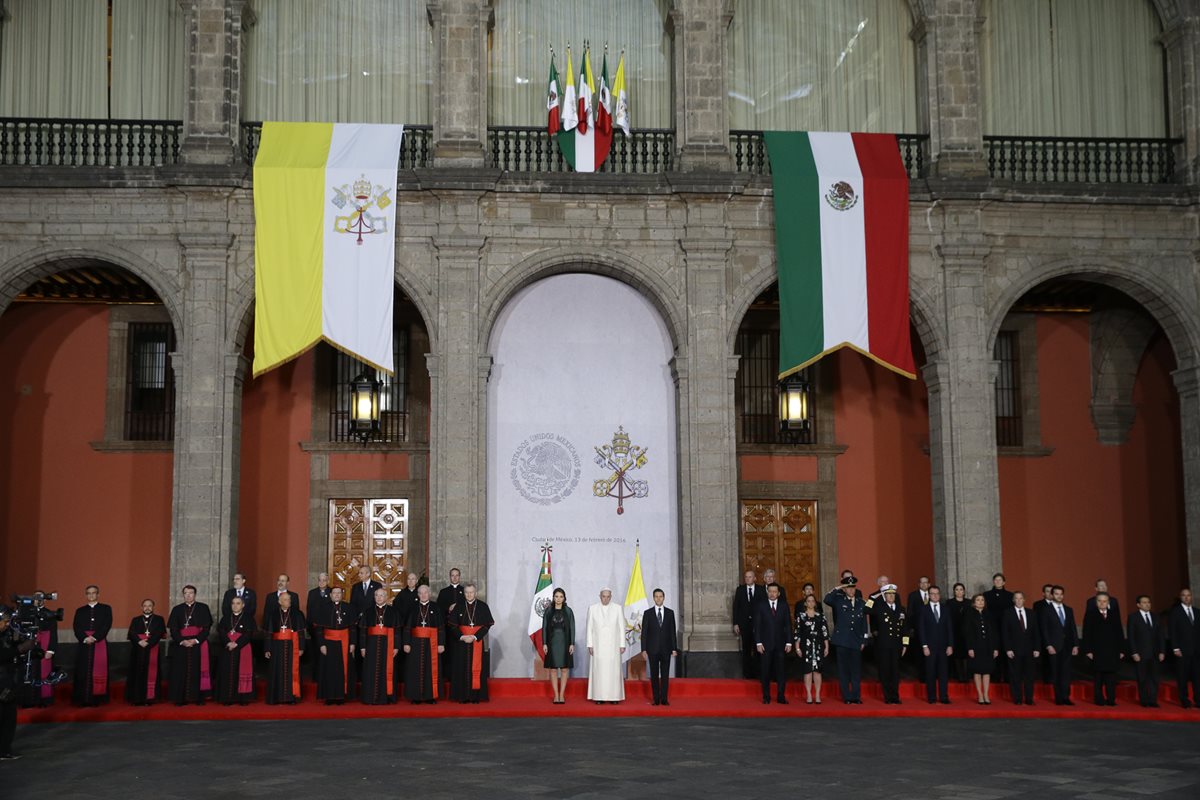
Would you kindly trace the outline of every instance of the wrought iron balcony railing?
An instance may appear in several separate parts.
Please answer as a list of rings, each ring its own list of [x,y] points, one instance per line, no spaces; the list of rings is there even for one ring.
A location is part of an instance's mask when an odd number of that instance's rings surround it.
[[[1175,148],[1183,141],[1177,139],[1007,136],[983,136],[990,177],[1021,182],[1156,184],[1171,182],[1175,172]]]
[[[183,124],[177,120],[66,119],[62,118],[0,118],[0,166],[129,167],[156,167],[174,163],[178,160]]]
[[[488,152],[491,166],[513,172],[567,172],[570,168],[544,126],[494,126],[488,128]],[[632,129],[629,138],[619,131],[614,133],[611,152],[598,171],[602,173],[629,173],[652,174],[671,171],[674,164],[674,147],[675,133],[673,129]]]
[[[730,130],[730,145],[735,171],[756,174],[770,174],[770,166],[762,131],[740,130]],[[905,168],[910,178],[924,177],[929,139],[928,134],[897,134],[898,143]]]
[[[417,169],[431,166],[431,157],[432,125],[405,125],[401,144],[400,169]],[[247,164],[253,164],[260,143],[263,122],[259,121],[241,122],[241,136],[242,152]]]

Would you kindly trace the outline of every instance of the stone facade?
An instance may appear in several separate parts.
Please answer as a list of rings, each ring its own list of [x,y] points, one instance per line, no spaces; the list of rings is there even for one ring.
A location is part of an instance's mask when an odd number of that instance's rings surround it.
[[[491,327],[507,300],[522,287],[556,272],[587,271],[613,276],[639,289],[657,306],[674,340],[677,385],[682,608],[689,652],[731,651],[727,594],[739,575],[733,345],[740,322],[753,299],[776,280],[770,179],[730,171],[724,80],[725,29],[732,14],[749,13],[751,4],[722,0],[676,0],[670,19],[676,62],[678,172],[638,175],[508,174],[487,166],[486,91],[474,77],[485,73],[489,0],[431,0],[428,5],[439,77],[434,86],[433,167],[401,175],[396,281],[422,314],[429,335],[430,417],[429,474],[430,576],[442,576],[452,564],[474,577],[485,574],[485,420]],[[973,0],[912,0],[922,110],[930,135],[930,176],[912,183],[911,276],[913,320],[928,358],[922,374],[929,390],[936,575],[976,589],[1002,564],[994,423],[992,344],[1009,309],[1024,292],[1050,278],[1072,275],[1115,287],[1135,299],[1165,331],[1177,357],[1191,580],[1200,584],[1200,308],[1197,180],[1200,176],[1200,2],[1157,2],[1163,16],[1172,134],[1182,138],[1179,182],[1161,185],[1015,184],[987,178],[979,113],[978,4]],[[83,258],[103,259],[141,276],[160,294],[179,335],[174,361],[178,384],[171,594],[190,581],[210,603],[229,579],[236,555],[240,400],[247,367],[242,355],[253,307],[253,216],[250,177],[238,147],[239,81],[243,0],[182,1],[188,13],[189,75],[181,164],[163,169],[0,168],[0,313],[28,283]],[[1120,403],[1124,352],[1107,340],[1112,375],[1097,403]],[[823,573],[836,569],[836,539],[824,552]],[[315,458],[314,487],[325,479]]]

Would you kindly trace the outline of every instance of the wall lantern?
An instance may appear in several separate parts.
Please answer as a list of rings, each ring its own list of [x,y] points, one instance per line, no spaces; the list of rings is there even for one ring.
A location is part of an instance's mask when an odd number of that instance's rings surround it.
[[[801,371],[791,375],[780,382],[779,387],[781,431],[795,437],[807,433],[811,426],[811,413],[812,387],[805,372]]]
[[[377,378],[374,370],[368,369],[362,372],[350,382],[351,413],[350,418],[350,432],[360,438],[364,445],[380,432],[380,405],[382,384]]]

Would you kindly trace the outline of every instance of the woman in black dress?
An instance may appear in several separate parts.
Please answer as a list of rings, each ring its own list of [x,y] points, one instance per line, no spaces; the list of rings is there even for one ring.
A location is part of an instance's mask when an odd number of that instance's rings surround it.
[[[575,635],[575,623],[572,610],[567,606],[565,591],[557,587],[553,593],[552,605],[544,610],[543,616],[542,645],[544,667],[550,671],[550,680],[554,695],[554,704],[565,703],[564,695],[570,670],[573,666],[573,659]]]
[[[989,616],[986,612],[986,603],[984,595],[978,594],[973,597],[972,606],[966,613],[963,630],[968,659],[968,667],[973,675],[979,704],[989,704],[990,678],[998,654],[999,642],[998,635]]]
[[[971,606],[971,601],[966,596],[965,586],[961,583],[954,583],[953,588],[953,597],[947,602],[952,616],[953,634],[957,642],[964,641],[966,634],[964,624],[967,612]],[[951,660],[951,664],[954,680],[967,683],[970,679],[967,672],[966,655],[966,647],[955,647]]]
[[[813,595],[806,595],[796,606],[796,629],[795,633],[796,651],[801,660],[801,669],[803,674],[808,704],[823,702],[820,697],[822,680],[821,668],[829,650],[829,632],[826,617],[819,611],[817,598]]]

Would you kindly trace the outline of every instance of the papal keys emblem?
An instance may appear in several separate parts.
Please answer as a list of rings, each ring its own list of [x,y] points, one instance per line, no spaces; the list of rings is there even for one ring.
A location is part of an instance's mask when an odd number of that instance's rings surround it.
[[[334,229],[335,233],[357,235],[356,244],[363,245],[364,236],[387,233],[387,220],[386,216],[367,213],[373,208],[381,212],[393,203],[392,199],[388,196],[389,189],[383,186],[372,184],[364,175],[351,184],[332,187],[334,194],[330,201],[337,210],[352,209],[348,215],[334,217]]]
[[[601,467],[612,471],[608,476],[594,481],[593,492],[596,497],[610,497],[618,499],[616,512],[619,516],[624,513],[625,500],[648,497],[649,485],[647,480],[630,478],[630,473],[645,466],[647,462],[646,448],[633,445],[628,434],[619,426],[610,443],[595,448],[596,454],[595,463]]]

